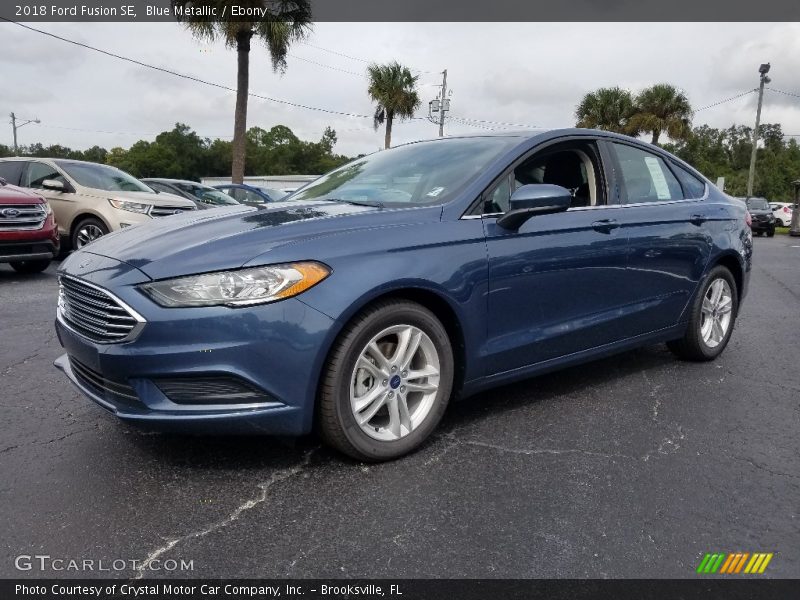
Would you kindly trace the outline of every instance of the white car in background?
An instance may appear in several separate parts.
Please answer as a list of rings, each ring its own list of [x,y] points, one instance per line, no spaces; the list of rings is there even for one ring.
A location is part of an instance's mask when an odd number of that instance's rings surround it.
[[[788,227],[791,223],[793,211],[793,203],[779,202],[770,202],[769,204],[773,211],[777,227]]]

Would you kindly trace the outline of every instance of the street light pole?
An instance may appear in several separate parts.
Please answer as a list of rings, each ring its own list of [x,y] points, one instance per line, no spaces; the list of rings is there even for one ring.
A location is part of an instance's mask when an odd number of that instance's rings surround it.
[[[446,107],[450,108],[449,107],[449,102],[447,98],[447,69],[444,69],[443,73],[443,78],[441,96],[440,112],[439,129],[439,137],[443,137],[444,133],[444,126]]]
[[[39,118],[27,120],[17,125],[17,117],[13,111],[10,115],[13,133],[13,142],[14,156],[18,155],[17,130],[25,125],[30,123],[34,123],[39,124],[40,122]]]
[[[764,89],[765,85],[771,81],[767,74],[770,69],[770,63],[760,65],[759,69],[760,77],[760,82],[758,103],[755,127],[753,134],[752,148],[747,187],[747,198],[752,197],[753,191],[757,150],[757,143],[758,139]]]
[[[792,236],[800,236],[800,180],[793,181],[794,191],[794,205],[789,234]]]

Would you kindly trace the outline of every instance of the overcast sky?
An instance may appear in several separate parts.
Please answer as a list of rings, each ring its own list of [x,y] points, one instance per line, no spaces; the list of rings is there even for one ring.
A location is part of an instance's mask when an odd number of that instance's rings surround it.
[[[452,116],[546,128],[574,126],[574,110],[583,93],[600,87],[618,85],[636,91],[656,82],[669,82],[683,89],[696,109],[756,87],[760,62],[772,62],[771,87],[800,95],[800,24],[686,24],[408,23],[318,23],[307,43],[292,46],[285,75],[273,74],[266,49],[255,45],[251,54],[250,89],[255,93],[343,112],[371,115],[374,110],[366,93],[365,62],[397,60],[420,73],[421,116],[427,115],[427,101],[436,97],[443,67],[448,69]],[[205,137],[232,138],[234,94],[127,63],[6,23],[0,25],[0,114],[42,119],[40,125],[31,124],[19,130],[19,143],[58,143],[75,148],[129,146],[139,139],[150,139],[180,120]],[[235,88],[236,53],[220,44],[200,43],[178,23],[96,24],[32,24],[36,28],[149,63]],[[301,139],[317,140],[329,124],[338,132],[337,152],[350,155],[374,151],[382,145],[383,131],[374,132],[371,119],[321,113],[251,98],[247,125],[267,129],[279,123],[289,126]],[[697,113],[693,123],[722,127],[754,123],[756,93]],[[800,98],[766,91],[762,122],[781,124],[785,134],[800,134]],[[395,125],[394,144],[437,136],[437,127],[423,120]],[[481,132],[481,128],[449,122],[445,134]],[[11,126],[0,126],[0,143],[12,145]],[[322,67],[299,59],[317,62],[339,70]]]

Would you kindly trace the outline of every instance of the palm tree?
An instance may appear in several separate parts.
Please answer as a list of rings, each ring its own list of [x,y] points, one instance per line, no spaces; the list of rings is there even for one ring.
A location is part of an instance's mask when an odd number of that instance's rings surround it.
[[[198,2],[194,0],[172,0],[176,15],[196,37],[212,41],[221,38],[229,48],[236,48],[238,62],[236,100],[232,149],[232,183],[242,183],[245,169],[247,106],[249,92],[249,55],[253,38],[262,41],[268,49],[274,71],[283,73],[287,67],[286,58],[291,43],[304,39],[311,30],[311,0],[276,1],[272,0],[238,0],[238,6],[266,11],[264,19],[252,21],[232,21],[230,16],[222,20],[210,20],[208,16],[200,16],[184,10],[193,6],[196,11]],[[216,15],[230,14],[230,2],[223,0],[205,0],[202,5],[216,8]]]
[[[615,86],[611,88],[601,88],[585,95],[576,109],[575,114],[577,121],[576,127],[596,128],[619,133],[629,133],[628,122],[633,112],[634,104],[632,94],[628,91]]]
[[[391,144],[392,123],[395,118],[403,119],[413,117],[415,110],[422,104],[415,87],[419,76],[413,76],[410,70],[395,61],[386,65],[370,64],[367,69],[369,82],[368,93],[372,100],[377,104],[374,116],[374,126],[376,130],[385,122],[385,148],[389,148]]]
[[[686,139],[691,134],[691,125],[692,111],[691,106],[685,94],[670,84],[655,84],[639,93],[635,100],[635,111],[629,122],[632,131],[644,133],[648,132],[652,133],[652,143],[657,145],[661,134],[665,132],[672,140]]]

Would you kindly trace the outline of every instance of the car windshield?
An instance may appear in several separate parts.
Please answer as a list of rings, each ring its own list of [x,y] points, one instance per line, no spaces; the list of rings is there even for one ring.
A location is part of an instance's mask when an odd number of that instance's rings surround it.
[[[235,199],[221,191],[212,187],[199,184],[187,183],[182,182],[173,184],[180,189],[194,196],[205,203],[215,205],[235,205],[239,204]]]
[[[746,201],[748,208],[758,210],[771,210],[766,200],[761,198],[751,198]]]
[[[340,200],[348,202],[397,206],[443,204],[450,200],[484,170],[492,160],[519,143],[518,137],[490,137],[455,138],[414,143],[378,152],[355,160],[340,168],[329,173],[293,194],[284,200]]]
[[[125,172],[110,166],[91,163],[85,163],[65,161],[54,161],[62,169],[75,181],[80,185],[85,187],[107,191],[125,191],[142,192],[154,194],[155,192],[149,187]]]

